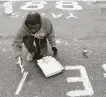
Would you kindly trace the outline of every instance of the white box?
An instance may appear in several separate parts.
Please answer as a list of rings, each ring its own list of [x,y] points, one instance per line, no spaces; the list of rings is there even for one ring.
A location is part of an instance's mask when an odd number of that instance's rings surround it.
[[[48,77],[52,76],[61,72],[65,69],[64,68],[60,63],[60,62],[57,61],[54,57],[50,56],[45,56],[47,57],[43,57],[42,59],[37,60],[38,65],[41,69],[45,76]]]

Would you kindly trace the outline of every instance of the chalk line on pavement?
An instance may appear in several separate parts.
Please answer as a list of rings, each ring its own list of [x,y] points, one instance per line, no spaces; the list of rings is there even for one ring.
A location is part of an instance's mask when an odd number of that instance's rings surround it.
[[[15,93],[15,95],[19,95],[20,92],[24,83],[26,78],[27,78],[28,72],[25,72],[23,75],[23,76],[20,82],[19,83],[18,87]]]

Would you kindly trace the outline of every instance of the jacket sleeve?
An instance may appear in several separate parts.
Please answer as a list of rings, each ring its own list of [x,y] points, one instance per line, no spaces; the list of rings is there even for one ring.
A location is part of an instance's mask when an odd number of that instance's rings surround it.
[[[22,57],[22,46],[23,42],[24,32],[22,27],[21,26],[18,32],[14,38],[12,45],[12,48],[14,52],[15,56],[16,59],[18,56]]]
[[[48,33],[47,38],[49,42],[49,44],[52,46],[50,47],[55,47],[56,45],[55,34],[53,26],[51,22],[50,23],[50,29]]]

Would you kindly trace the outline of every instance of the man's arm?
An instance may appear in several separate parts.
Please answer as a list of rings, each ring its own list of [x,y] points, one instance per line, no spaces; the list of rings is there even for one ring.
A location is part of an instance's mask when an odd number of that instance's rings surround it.
[[[51,46],[51,47],[55,47],[56,45],[55,34],[54,29],[52,23],[50,23],[50,30],[47,37],[49,42]]]
[[[54,55],[57,55],[57,51],[58,51],[56,47],[56,45],[55,34],[54,29],[52,23],[50,21],[50,29],[47,39],[48,37],[48,40],[54,53]]]
[[[22,27],[21,27],[18,32],[14,38],[12,45],[12,47],[14,51],[15,55],[15,58],[22,57],[22,46],[24,33],[23,32]]]

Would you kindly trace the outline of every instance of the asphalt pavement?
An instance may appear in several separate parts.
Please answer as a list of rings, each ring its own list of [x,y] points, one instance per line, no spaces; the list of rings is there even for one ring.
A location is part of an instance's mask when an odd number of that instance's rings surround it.
[[[14,36],[17,32],[22,23],[23,19],[28,12],[32,10],[36,10],[37,7],[33,7],[36,5],[30,5],[30,7],[25,7],[25,5],[26,1],[21,1],[19,2],[13,2],[13,7],[14,13],[10,15],[7,15],[4,11],[3,2],[0,2],[0,27],[1,31],[0,32],[0,65],[0,97],[105,97],[106,95],[106,79],[104,75],[106,71],[104,69],[106,68],[102,68],[103,64],[106,64],[106,23],[105,25],[106,17],[106,12],[105,8],[100,8],[97,3],[95,4],[90,3],[81,1],[72,6],[73,5],[65,5],[60,7],[56,6],[56,1],[48,1],[44,4],[44,8],[40,9],[37,10],[41,14],[51,19],[56,35],[56,39],[57,47],[59,52],[57,56],[57,58],[65,68],[63,72],[59,74],[49,78],[45,78],[45,77],[41,70],[36,63],[36,61],[31,62],[27,62],[26,60],[26,56],[28,53],[24,46],[23,47],[23,56],[25,69],[29,72],[28,76],[19,94],[20,95],[15,95],[15,92],[17,88],[22,77],[22,76],[19,70],[16,66],[16,61],[14,58],[14,54],[12,50],[11,44],[13,40]],[[52,52],[51,49],[49,49],[51,56]],[[87,57],[84,56],[85,52]],[[70,4],[71,1],[67,3]],[[63,4],[65,3],[64,1]]]

